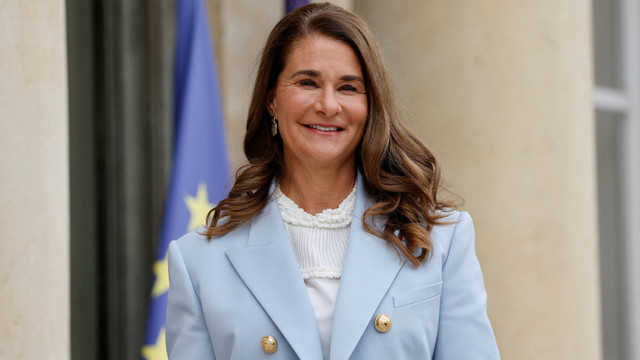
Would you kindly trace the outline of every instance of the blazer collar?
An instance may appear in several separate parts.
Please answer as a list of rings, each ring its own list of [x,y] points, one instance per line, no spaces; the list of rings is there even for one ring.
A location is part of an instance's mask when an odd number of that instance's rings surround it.
[[[272,195],[271,198],[261,213],[251,221],[248,239],[245,246],[226,250],[227,256],[243,281],[270,317],[300,359],[322,360],[322,351],[316,318],[281,216],[277,202]],[[273,194],[274,182],[269,193]]]
[[[362,217],[365,210],[374,203],[368,196],[361,175],[358,174],[356,200],[340,285],[334,315],[334,319],[331,340],[330,359],[335,360],[345,360],[349,358],[364,332],[367,326],[372,326],[372,320],[379,304],[405,261],[398,256],[391,246],[384,240],[366,232],[362,225]]]

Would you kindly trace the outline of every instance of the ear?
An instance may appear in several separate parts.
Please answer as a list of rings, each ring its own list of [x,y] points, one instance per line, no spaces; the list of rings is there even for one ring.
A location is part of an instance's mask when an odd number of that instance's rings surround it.
[[[267,95],[266,102],[266,106],[268,111],[272,117],[275,116],[276,112],[275,99],[275,90],[271,90]]]

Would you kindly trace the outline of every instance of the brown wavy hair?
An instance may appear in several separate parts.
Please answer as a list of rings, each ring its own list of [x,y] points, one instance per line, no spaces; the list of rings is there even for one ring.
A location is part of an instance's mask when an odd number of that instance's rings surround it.
[[[363,227],[369,232],[385,240],[415,265],[425,260],[432,251],[430,232],[434,225],[441,223],[448,209],[452,209],[454,205],[437,198],[442,189],[440,165],[431,151],[401,121],[401,116],[388,70],[376,39],[364,21],[354,14],[329,3],[315,3],[300,8],[281,19],[271,32],[263,50],[248,114],[244,150],[249,163],[237,171],[235,182],[227,197],[208,213],[205,235],[209,238],[226,234],[241,226],[260,213],[269,200],[270,183],[280,175],[283,164],[283,148],[280,136],[272,137],[270,133],[271,116],[267,109],[268,101],[293,45],[304,38],[315,35],[322,35],[344,42],[354,50],[358,57],[363,71],[368,102],[368,116],[362,140],[356,150],[356,166],[362,175],[365,189],[376,203],[363,214]],[[376,227],[374,219],[380,219],[384,225]]]

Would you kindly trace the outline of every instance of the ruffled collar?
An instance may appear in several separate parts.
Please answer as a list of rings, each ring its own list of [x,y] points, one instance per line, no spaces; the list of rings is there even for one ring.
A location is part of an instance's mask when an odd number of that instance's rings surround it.
[[[281,213],[283,221],[291,225],[318,228],[341,228],[351,225],[352,216],[356,197],[357,181],[352,190],[349,194],[340,204],[337,209],[326,209],[315,215],[310,214],[302,209],[292,200],[285,195],[281,190],[279,184],[276,185],[275,194]]]

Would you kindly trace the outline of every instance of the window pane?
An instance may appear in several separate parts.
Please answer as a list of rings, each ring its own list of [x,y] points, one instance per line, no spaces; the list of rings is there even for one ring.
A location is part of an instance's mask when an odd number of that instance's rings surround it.
[[[620,126],[622,119],[617,115],[601,111],[596,111],[597,161],[598,185],[599,231],[601,288],[602,304],[602,323],[603,349],[604,359],[626,359],[623,332],[624,317],[623,308],[623,275],[624,263],[622,223],[620,201],[621,194],[620,189],[621,180],[620,153]]]
[[[609,87],[620,88],[619,63],[619,44],[620,35],[618,10],[619,12],[619,0],[592,0],[593,18],[593,32],[594,46],[593,46],[595,66],[595,81],[596,85]]]

